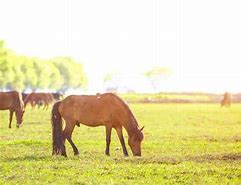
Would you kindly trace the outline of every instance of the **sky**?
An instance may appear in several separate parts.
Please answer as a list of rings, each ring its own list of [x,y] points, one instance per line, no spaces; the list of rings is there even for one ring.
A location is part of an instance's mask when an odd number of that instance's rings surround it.
[[[110,72],[120,74],[129,82],[139,90],[150,88],[140,75],[155,66],[171,68],[172,73],[171,77],[160,82],[160,89],[164,91],[178,91],[221,92],[225,91],[234,92],[241,92],[241,75],[239,66],[241,61],[241,2],[237,0],[152,0],[124,0],[120,1],[114,0],[36,0],[0,0],[0,39],[5,40],[7,46],[19,54],[44,58],[51,58],[57,56],[70,56],[83,63],[89,78],[89,88],[94,92],[100,90],[103,86],[102,80],[104,75]],[[134,82],[127,78],[135,78]]]

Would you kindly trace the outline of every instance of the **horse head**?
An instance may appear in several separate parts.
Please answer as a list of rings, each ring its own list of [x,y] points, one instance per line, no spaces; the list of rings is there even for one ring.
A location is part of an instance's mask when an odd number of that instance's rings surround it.
[[[128,143],[132,151],[134,157],[135,156],[141,156],[141,143],[144,137],[143,132],[142,134],[142,130],[145,128],[143,127],[140,129],[137,128],[135,134],[134,132],[130,138],[129,136]]]
[[[15,110],[15,112],[17,123],[17,127],[18,129],[21,125],[23,121],[23,116],[25,111],[24,104],[21,100],[21,102],[20,105],[21,103],[20,107]]]

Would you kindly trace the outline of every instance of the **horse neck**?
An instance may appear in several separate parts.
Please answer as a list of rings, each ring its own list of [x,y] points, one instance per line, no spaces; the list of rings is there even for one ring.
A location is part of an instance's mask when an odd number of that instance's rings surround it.
[[[17,98],[16,96],[16,101],[14,102],[16,102],[14,107],[15,107],[16,110],[21,109],[22,109],[22,100],[19,98],[22,98],[18,96]]]
[[[129,124],[125,125],[123,125],[125,128],[129,137],[130,137],[137,134],[139,132],[138,125],[136,122],[136,121],[132,116],[129,122]]]
[[[24,102],[24,105],[26,105],[32,97],[32,94],[28,94],[25,98],[23,102]]]
[[[125,124],[123,124],[123,125],[126,130],[129,137],[134,136],[132,135],[136,135],[141,131],[138,129],[138,125],[137,121],[134,116],[128,105],[120,98],[117,96],[111,93],[107,93],[108,95],[113,96],[114,96],[123,107],[125,109],[127,117],[126,116]]]

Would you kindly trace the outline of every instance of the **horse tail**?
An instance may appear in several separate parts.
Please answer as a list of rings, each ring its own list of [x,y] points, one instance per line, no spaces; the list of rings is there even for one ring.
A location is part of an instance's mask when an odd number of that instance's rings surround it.
[[[59,108],[61,101],[57,101],[53,106],[52,111],[52,118],[51,116],[52,124],[52,138],[53,144],[52,142],[53,148],[52,155],[60,155],[67,156],[66,153],[66,151],[63,139],[63,131],[62,118],[61,116],[58,108]]]

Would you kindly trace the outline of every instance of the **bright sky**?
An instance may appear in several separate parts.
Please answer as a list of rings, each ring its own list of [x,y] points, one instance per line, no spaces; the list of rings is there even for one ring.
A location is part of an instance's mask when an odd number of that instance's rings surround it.
[[[160,0],[124,0],[120,1],[114,0],[37,0],[0,0],[0,39],[4,39],[8,47],[20,54],[49,58],[56,56],[71,56],[83,62],[89,76],[91,88],[96,91],[101,88],[103,75],[108,72],[116,72],[128,75],[134,75],[147,70],[154,66],[169,67],[173,73],[171,77],[160,85],[163,90],[174,91],[202,91],[221,92],[225,91],[236,92],[241,92],[241,75],[239,65],[241,61],[241,1],[237,0]],[[137,82],[140,86],[144,84]]]

